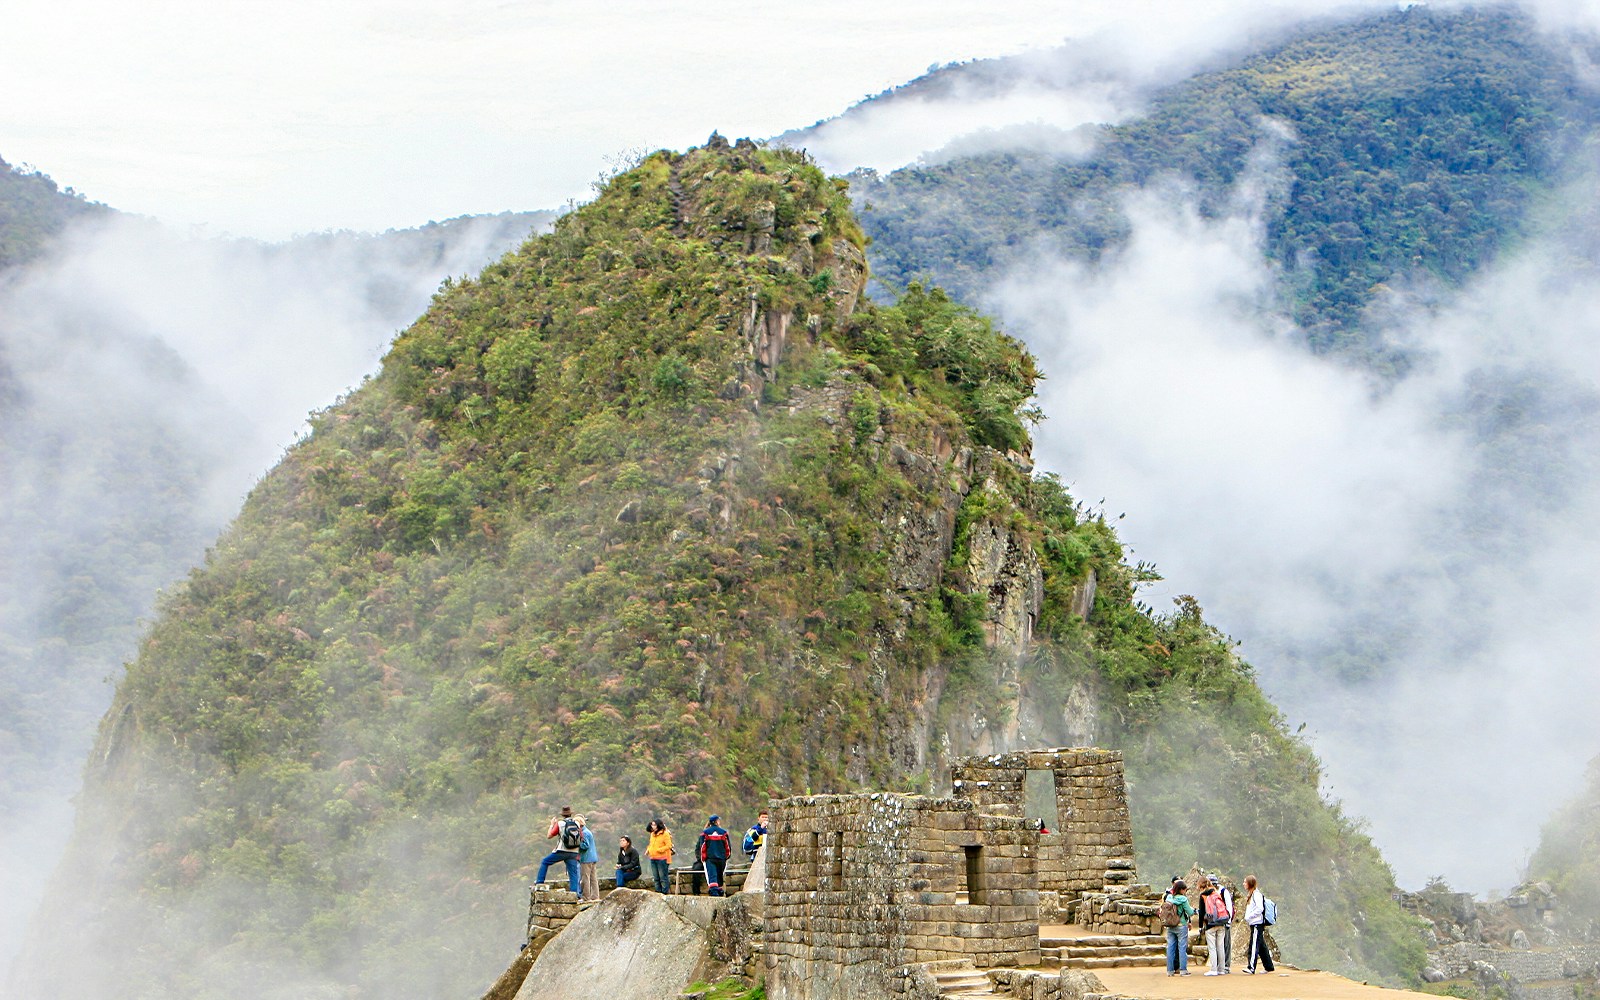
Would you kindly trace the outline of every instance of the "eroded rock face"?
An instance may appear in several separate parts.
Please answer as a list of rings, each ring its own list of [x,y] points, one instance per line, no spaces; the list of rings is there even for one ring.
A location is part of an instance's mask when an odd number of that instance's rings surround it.
[[[970,554],[967,567],[974,592],[988,595],[988,615],[984,626],[990,647],[1018,657],[1028,649],[1044,598],[1042,571],[1038,557],[1031,544],[1002,525],[986,521],[972,526],[969,536]]]

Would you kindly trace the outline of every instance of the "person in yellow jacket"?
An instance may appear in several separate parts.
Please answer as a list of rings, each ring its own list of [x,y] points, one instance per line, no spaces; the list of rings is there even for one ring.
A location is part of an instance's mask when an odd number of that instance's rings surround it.
[[[672,836],[661,819],[653,819],[647,824],[646,831],[649,835],[649,839],[646,852],[650,862],[656,890],[663,894],[668,894],[670,886],[670,871],[671,861],[674,853]]]

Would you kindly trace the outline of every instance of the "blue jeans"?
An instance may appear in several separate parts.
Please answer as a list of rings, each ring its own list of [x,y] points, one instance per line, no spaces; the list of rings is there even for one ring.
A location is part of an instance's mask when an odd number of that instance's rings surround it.
[[[670,859],[651,859],[652,874],[657,891],[662,894],[668,894],[670,886]]]
[[[724,896],[723,882],[724,872],[727,863],[726,859],[713,859],[709,858],[704,861],[704,865],[708,887],[708,896]]]
[[[628,881],[639,877],[639,873],[635,871],[618,868],[616,871],[615,882],[617,888],[621,888],[626,887]]]
[[[542,859],[535,882],[544,883],[548,869],[554,864],[560,862],[565,864],[568,876],[570,891],[577,895],[579,891],[579,879],[578,856],[577,852],[556,850]]]
[[[1187,958],[1188,928],[1185,924],[1174,927],[1165,928],[1166,940],[1166,969],[1169,974],[1177,972],[1187,971]]]

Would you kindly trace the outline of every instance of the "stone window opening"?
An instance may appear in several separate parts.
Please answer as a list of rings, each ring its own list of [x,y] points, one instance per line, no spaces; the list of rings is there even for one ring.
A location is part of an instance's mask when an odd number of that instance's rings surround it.
[[[824,888],[821,878],[822,871],[820,837],[818,833],[813,832],[809,835],[810,843],[810,848],[808,856],[808,882],[817,889]]]
[[[844,850],[843,843],[844,835],[842,831],[837,831],[832,834],[832,852],[830,868],[831,882],[831,888],[837,890],[844,890]]]
[[[1048,769],[1031,769],[1026,771],[1024,785],[1024,816],[1031,822],[1042,820],[1052,834],[1061,832],[1059,801],[1055,771]]]
[[[986,898],[983,859],[983,851],[981,845],[964,845],[965,863],[962,873],[962,887],[957,897],[964,897],[965,902],[975,905],[984,905]]]

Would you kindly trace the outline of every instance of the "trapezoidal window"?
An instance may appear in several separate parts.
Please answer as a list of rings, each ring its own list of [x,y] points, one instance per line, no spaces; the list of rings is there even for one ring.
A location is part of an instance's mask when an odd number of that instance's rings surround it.
[[[1051,833],[1061,832],[1055,773],[1050,770],[1034,769],[1026,771],[1024,789],[1024,816],[1031,822],[1042,820]]]
[[[964,846],[963,892],[966,902],[976,905],[983,905],[986,901],[982,846],[977,845]]]

